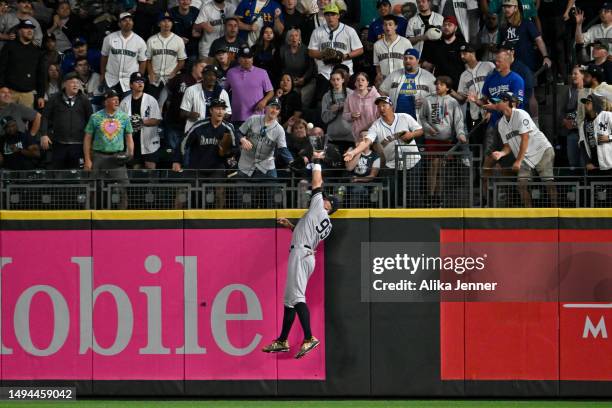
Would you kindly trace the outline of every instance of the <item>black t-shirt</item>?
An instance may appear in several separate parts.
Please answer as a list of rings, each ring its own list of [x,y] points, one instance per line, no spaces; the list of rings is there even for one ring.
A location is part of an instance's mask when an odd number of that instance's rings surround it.
[[[141,125],[138,125],[139,121],[137,120],[142,116],[140,115],[141,109],[142,97],[137,99],[131,98],[131,109],[132,115],[131,115],[133,131],[132,135],[134,143],[134,157],[138,159],[141,155]]]
[[[462,37],[458,36],[452,43],[448,44],[442,39],[435,41],[424,41],[423,52],[421,57],[421,61],[426,61],[434,65],[434,75],[437,77],[444,75],[449,76],[453,81],[453,89],[457,89],[458,84],[461,74],[465,69],[465,65],[461,59],[460,54],[460,47],[466,43]]]
[[[247,43],[242,39],[238,37],[232,42],[227,41],[226,37],[223,36],[213,41],[211,45],[209,52],[209,57],[214,57],[217,51],[222,48],[226,48],[228,51],[230,61],[233,61],[237,59],[236,55],[241,48],[247,47]]]
[[[608,60],[604,60],[606,61],[602,64],[598,65],[604,69],[605,78],[605,82],[609,84],[612,83],[612,61]],[[595,64],[595,60],[590,60],[587,65],[594,64]]]
[[[302,105],[300,96],[297,92],[292,90],[292,91],[285,95],[281,96],[280,101],[281,102],[280,123],[283,124],[297,111],[302,111]]]
[[[282,40],[284,44],[287,32],[291,29],[296,28],[300,29],[302,41],[303,43],[307,42],[308,38],[304,36],[304,28],[306,21],[306,19],[303,14],[299,13],[296,9],[295,13],[290,15],[291,14],[284,13],[284,25],[285,29],[282,35]]]
[[[164,116],[166,123],[176,128],[183,128],[185,125],[185,120],[180,118],[180,106],[186,89],[191,86],[197,83],[196,79],[192,76],[190,72],[186,72],[180,76],[177,76],[170,80],[167,86],[169,91],[169,96],[167,102],[167,112]]]

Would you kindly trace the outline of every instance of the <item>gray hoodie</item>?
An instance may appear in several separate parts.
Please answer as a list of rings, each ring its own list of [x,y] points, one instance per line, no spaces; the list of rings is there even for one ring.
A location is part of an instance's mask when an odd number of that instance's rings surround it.
[[[352,125],[343,118],[344,103],[347,97],[352,94],[352,90],[346,88],[346,96],[342,93],[337,93],[332,90],[328,91],[323,97],[322,102],[322,109],[321,116],[323,121],[327,126],[327,130],[326,134],[330,141],[341,141],[354,142],[354,138],[352,132]],[[335,103],[341,105],[341,108],[335,112],[331,110],[331,106]],[[332,98],[332,92],[334,93]]]

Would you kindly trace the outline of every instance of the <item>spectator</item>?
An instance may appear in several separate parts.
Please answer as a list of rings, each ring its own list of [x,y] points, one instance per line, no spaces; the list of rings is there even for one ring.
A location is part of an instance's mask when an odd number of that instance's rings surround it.
[[[515,48],[514,50],[515,43],[507,41],[498,46],[498,50],[504,50],[508,52],[511,58],[512,63],[510,69],[521,77],[524,82],[524,101],[526,107],[528,107],[531,117],[537,125],[539,116],[538,113],[538,103],[536,99],[534,89],[536,85],[536,80],[531,69],[521,61],[515,58]]]
[[[498,19],[497,14],[490,13],[485,16],[485,22],[478,36],[478,45],[480,49],[480,60],[485,61],[494,62],[498,36],[499,36],[498,25]]]
[[[374,44],[373,61],[377,73],[375,83],[380,84],[388,76],[393,72],[403,67],[403,60],[404,52],[408,49],[413,48],[411,42],[407,39],[399,35],[397,31],[398,27],[396,23],[396,17],[392,15],[387,15],[383,17],[383,25],[384,35]]]
[[[355,144],[359,141],[355,137],[355,136],[368,129],[378,116],[378,111],[374,102],[380,95],[375,87],[370,85],[369,77],[364,72],[358,72],[355,77],[355,90],[346,99],[343,112],[343,117],[347,122],[351,124],[351,129]]]
[[[324,13],[327,24],[316,29],[312,34],[308,48],[310,56],[316,61],[319,74],[317,78],[316,93],[316,100],[321,100],[323,95],[329,88],[329,81],[333,66],[338,62],[336,61],[331,62],[322,60],[322,51],[329,48],[339,51],[342,56],[342,63],[346,65],[349,69],[349,75],[353,72],[353,63],[352,59],[363,54],[363,46],[355,30],[339,22],[339,9],[334,3],[327,5],[324,9]]]
[[[456,140],[462,143],[467,143],[463,118],[463,114],[457,100],[450,96],[449,92],[452,88],[452,80],[447,76],[438,76],[435,82],[436,93],[428,96],[423,103],[420,115],[420,122],[423,127],[425,139],[426,151],[433,152],[443,152],[448,151]],[[429,160],[427,179],[427,203],[432,207],[440,207],[442,204],[440,196],[441,192],[439,173],[442,160],[441,156],[431,156]]]
[[[609,29],[612,24],[612,2],[605,2],[602,6],[599,14],[601,22],[598,24],[591,26],[586,32],[582,33],[582,28],[584,20],[584,11],[576,9],[575,19],[576,23],[575,40],[577,46],[587,47],[588,46],[596,41],[598,41],[607,46],[608,50],[610,50],[610,44],[612,41],[612,30]],[[583,58],[583,60],[587,60],[589,58]]]
[[[432,72],[437,76],[443,75],[448,76],[452,79],[453,86],[458,86],[459,78],[465,67],[460,55],[460,49],[465,43],[462,37],[457,35],[458,23],[456,17],[450,16],[444,18],[442,29],[442,38],[434,41],[427,41],[421,58],[422,63],[422,67]]]
[[[37,135],[41,124],[41,114],[31,108],[25,107],[24,105],[15,103],[13,99],[12,91],[6,87],[0,87],[0,118],[4,118],[9,116],[13,118],[17,121],[17,127],[19,132],[23,133],[27,130],[26,125],[29,125],[30,134],[34,137]]]
[[[184,134],[184,130],[186,126],[186,121],[181,114],[180,108],[186,89],[202,81],[203,68],[207,65],[202,58],[192,65],[191,70],[173,78],[169,82],[167,86],[168,94],[164,118],[165,126],[165,137],[169,148],[175,150],[178,146]]]
[[[566,147],[568,162],[569,166],[573,168],[583,168],[584,166],[579,146],[579,135],[577,121],[576,119],[579,99],[578,96],[584,87],[584,74],[579,65],[575,66],[572,71],[572,76],[571,85],[562,97],[565,102],[559,102],[562,107],[562,113],[558,119],[562,126],[561,135],[565,136],[566,142]]]
[[[10,41],[19,35],[13,35],[14,31],[19,29],[18,27],[22,22],[27,20],[31,22],[33,32],[32,43],[39,48],[42,44],[43,34],[40,23],[33,17],[32,0],[18,0],[16,4],[17,7],[15,12],[12,12],[3,14],[0,20],[0,30],[4,35],[3,42]]]
[[[87,59],[89,66],[94,72],[99,73],[101,57],[100,51],[89,48],[85,37],[78,37],[73,42],[73,49],[64,54],[61,65],[62,74],[66,74],[74,70],[77,59],[82,57]]]
[[[186,119],[185,132],[189,131],[196,121],[207,118],[210,102],[215,99],[223,99],[229,107],[230,99],[228,93],[217,83],[219,71],[215,66],[209,65],[204,68],[202,84],[194,84],[186,90],[181,103],[181,116]],[[233,114],[231,108],[227,113],[229,115]]]
[[[255,0],[241,0],[236,9],[235,14],[239,23],[240,33],[240,37],[247,42],[248,46],[252,47],[256,42],[259,37],[262,27],[273,27],[274,31],[279,35],[284,32],[284,19],[280,5],[275,0],[268,0],[264,2]]]
[[[147,61],[147,69],[149,82],[148,86],[147,93],[158,100],[162,90],[169,81],[177,75],[183,68],[187,57],[183,40],[177,35],[172,32],[173,19],[166,13],[160,17],[159,24],[160,32],[150,37],[147,41],[147,49],[146,53]]]
[[[46,34],[43,39],[42,49],[45,61],[45,65],[47,66],[51,64],[60,64],[63,55],[57,50],[57,45],[55,37],[53,34]]]
[[[98,73],[94,72],[91,68],[87,58],[81,57],[77,59],[74,71],[80,81],[82,91],[88,98],[93,110],[96,111],[100,109],[102,105],[102,94],[100,91],[100,77]]]
[[[470,29],[472,26],[476,28],[477,24],[471,24],[472,11],[478,9],[478,4],[474,1],[464,0],[460,1],[444,0],[440,0],[439,11],[443,17],[455,17],[457,21],[457,25],[460,33],[464,40],[467,41],[473,40],[472,35],[475,33]]]
[[[159,19],[159,16],[164,14],[167,9],[167,2],[165,1],[137,0],[135,6],[125,8],[133,13],[134,23],[134,32],[144,39],[144,38],[148,38],[153,34]]]
[[[227,133],[232,137],[232,143],[235,147],[235,133],[232,125],[224,120],[227,114],[226,110],[227,106],[223,99],[213,99],[210,103],[210,115],[208,118],[196,121],[183,140],[180,149],[176,149],[174,156],[172,168],[175,171],[182,171],[184,162],[190,163],[184,167],[191,169],[206,169],[211,171],[200,174],[206,177],[220,178],[224,178],[225,163],[227,158],[227,154],[219,150],[219,143]],[[185,160],[185,155],[189,155],[189,159]]]
[[[385,16],[393,16],[396,24],[397,34],[405,35],[407,27],[407,20],[402,16],[394,16],[392,13],[392,6],[390,0],[377,0],[376,5],[380,17],[374,20],[369,26],[368,41],[373,44],[382,39],[385,33],[384,26]]]
[[[504,0],[503,7],[503,11],[506,22],[500,29],[500,43],[507,42],[514,44],[515,58],[525,64],[533,71],[538,70],[534,50],[534,44],[537,46],[544,60],[544,64],[551,68],[553,62],[548,55],[544,42],[540,33],[533,22],[529,20],[523,19],[518,4],[518,0]]]
[[[302,105],[300,96],[293,88],[293,81],[292,76],[286,73],[281,76],[279,87],[276,92],[276,96],[281,103],[280,122],[286,130],[291,126],[302,117]]]
[[[25,20],[18,24],[18,38],[4,46],[0,52],[0,86],[5,86],[10,88],[13,92],[13,100],[29,108],[34,107],[34,95],[37,94],[37,107],[41,110],[44,106],[46,67],[43,53],[32,41],[34,33],[34,24],[29,20]]]
[[[71,8],[70,3],[66,1],[60,1],[57,4],[51,27],[47,30],[47,34],[53,34],[57,42],[57,50],[63,53],[72,48],[72,41],[82,35],[83,23],[78,16],[73,14]]]
[[[45,92],[44,97],[45,101],[48,101],[50,97],[60,92],[61,90],[61,82],[62,84],[60,69],[58,64],[50,64],[48,67],[45,88]]]
[[[5,169],[12,170],[32,170],[36,168],[36,161],[40,156],[40,151],[39,147],[34,141],[32,136],[18,130],[17,122],[13,117],[7,116],[1,119],[3,133],[0,138],[2,149],[2,153],[0,157],[0,161]]]
[[[155,169],[158,158],[158,152],[160,145],[160,140],[158,132],[158,126],[162,119],[161,114],[157,100],[151,95],[144,93],[144,76],[138,72],[134,72],[130,78],[131,95],[126,96],[121,102],[119,109],[124,112],[130,117],[132,128],[132,137],[134,145],[131,167],[137,169],[143,166],[147,169]]]
[[[483,95],[482,92],[484,83],[489,74],[494,71],[495,65],[488,61],[478,61],[476,57],[476,53],[473,46],[467,44],[460,47],[460,53],[462,60],[465,64],[466,70],[461,74],[457,91],[451,91],[450,94],[462,104],[468,101],[468,97],[472,95],[472,98],[481,99]],[[465,119],[467,130],[471,132],[476,126],[484,120],[485,114],[479,106],[472,102],[468,102],[469,109],[467,110]],[[484,126],[480,126],[479,131],[474,137],[476,143],[482,143],[484,136]]]
[[[301,160],[307,163],[308,161],[309,150],[311,150],[311,144],[307,132],[308,130],[306,121],[302,119],[298,119],[294,121],[293,125],[289,126],[286,131],[287,132],[286,139],[288,148],[295,160]],[[277,161],[277,168],[279,164]]]
[[[297,4],[297,0],[282,0],[284,20],[284,28],[281,38],[284,42],[289,31],[295,29],[299,30],[300,35],[306,34],[305,30],[306,26],[306,17],[296,8]],[[309,38],[305,37],[301,37],[301,42]]]
[[[280,48],[280,66],[283,67],[284,71],[292,76],[296,91],[300,94],[302,103],[305,107],[310,106],[314,97],[315,83],[312,79],[315,73],[314,61],[308,54],[307,47],[301,41],[300,31],[297,29],[291,29],[287,32],[286,43]]]
[[[609,57],[609,53],[606,45],[598,41],[592,42],[592,55],[594,59],[588,63],[593,64],[600,67],[604,69],[604,79],[606,83],[612,83],[612,62]]]
[[[94,177],[98,177],[98,172],[104,171],[108,173],[112,179],[116,179],[123,184],[127,184],[128,180],[126,165],[122,158],[119,154],[124,154],[129,158],[133,157],[134,147],[130,117],[125,112],[118,110],[119,104],[119,95],[114,89],[108,89],[104,96],[104,109],[93,114],[86,125],[83,148],[84,152],[84,169],[88,171],[94,171]],[[127,195],[122,194],[121,208],[127,208]]]
[[[254,57],[254,65],[267,71],[269,77],[272,83],[278,83],[280,72],[279,48],[276,43],[275,33],[271,27],[263,27],[256,43],[252,50]]]
[[[444,16],[431,10],[431,0],[417,0],[418,14],[416,15],[408,21],[406,36],[417,50],[422,54],[425,41],[433,38],[430,29],[435,28],[439,29],[442,27]]]
[[[0,50],[4,46],[5,42],[14,40],[16,37],[15,33],[10,29],[13,27],[8,27],[6,26],[9,22],[8,18],[9,8],[7,1],[3,0],[0,3]]]
[[[589,94],[594,93],[601,95],[609,94],[612,90],[612,86],[604,81],[605,79],[605,74],[602,67],[594,65],[589,65],[584,73],[583,84],[584,82],[584,87],[578,94],[578,98],[581,100],[587,97]],[[585,110],[585,104],[579,104],[577,111],[576,118],[579,135],[579,140],[587,140],[584,134]],[[612,107],[604,98],[603,102],[603,110],[612,108]]]
[[[553,0],[541,0],[535,3],[539,5],[538,13],[540,17],[543,41],[551,47],[550,51],[553,59],[553,68],[557,75],[558,84],[567,82],[567,73],[569,44],[574,42],[570,37],[570,29],[566,27],[566,23],[570,18],[569,13],[574,4],[574,0],[557,1]]]
[[[129,82],[130,75],[137,71],[144,74],[147,59],[146,54],[147,47],[145,41],[137,34],[132,31],[134,23],[130,13],[125,12],[120,14],[119,19],[120,30],[107,35],[104,39],[101,54],[101,63],[100,72],[101,80],[107,87],[115,90],[118,95],[122,95],[130,89]]]
[[[375,180],[380,170],[381,164],[381,160],[377,152],[371,150],[369,144],[366,149],[353,157],[354,158],[345,164],[346,170],[350,173],[352,185],[349,188],[349,192],[348,196],[349,202],[347,203],[349,208],[369,207],[370,199],[371,187],[365,186],[360,184],[369,183]],[[367,138],[367,129],[357,134],[359,135],[355,145],[356,146]]]
[[[226,18],[234,16],[236,8],[231,2],[223,0],[212,0],[203,5],[195,22],[194,29],[200,37],[199,46],[199,54],[200,58],[209,56],[211,46],[213,41],[221,37],[225,34],[225,29],[224,25]]]
[[[283,160],[288,164],[293,161],[293,157],[287,148],[285,132],[282,126],[278,123],[277,119],[280,112],[280,101],[276,98],[272,98],[267,104],[264,115],[254,115],[248,118],[239,128],[239,138],[241,150],[242,150],[238,164],[239,176],[251,178],[276,178],[277,174],[275,166],[274,155],[275,147]]]
[[[376,68],[374,64],[374,44],[367,41],[367,38],[369,30],[367,26],[360,28],[359,34],[359,38],[363,45],[363,53],[355,58],[353,60],[353,72],[363,72],[367,74],[370,78],[376,78]]]
[[[225,35],[212,42],[208,56],[213,58],[220,49],[227,50],[229,57],[229,62],[231,63],[235,61],[240,50],[247,47],[247,42],[238,36],[239,31],[238,24],[238,19],[234,17],[225,19]]]
[[[482,14],[485,15],[491,13],[497,15],[499,21],[503,21],[504,12],[503,8],[506,4],[507,0],[479,0]],[[522,9],[521,13],[524,19],[531,21],[539,26],[538,13],[536,5],[540,1],[536,0],[521,0]]]
[[[429,72],[419,67],[419,51],[415,48],[405,50],[404,59],[404,69],[398,70],[389,75],[381,85],[379,90],[382,94],[390,96],[396,112],[410,114],[416,121],[420,116],[420,111],[424,98],[435,91],[435,77]]]
[[[254,115],[261,113],[267,105],[269,101],[273,96],[274,90],[266,71],[253,66],[253,53],[248,47],[240,50],[238,61],[240,65],[232,68],[228,71],[225,86],[226,90],[231,90],[232,94],[232,117],[235,127],[239,127],[245,120]]]
[[[599,141],[599,137],[596,133],[594,123],[600,112],[603,111],[603,98],[592,93],[579,101],[584,105],[584,117],[579,143],[582,159],[586,163],[585,167],[589,171],[589,175],[608,175],[609,171],[612,167],[612,160],[607,159],[610,156],[607,149],[609,144],[604,145]],[[607,157],[600,161],[599,156],[600,151]]]
[[[198,41],[193,35],[193,26],[199,14],[199,9],[192,4],[192,0],[178,0],[178,6],[174,7],[169,10],[170,15],[173,19],[173,26],[172,31],[177,35],[182,38],[185,44],[186,53],[191,61],[196,61],[198,54]]]
[[[518,188],[524,207],[532,207],[531,195],[528,190],[527,184],[531,179],[534,169],[542,181],[547,182],[548,196],[553,207],[557,207],[557,193],[553,181],[554,149],[544,134],[539,130],[526,111],[514,107],[519,102],[511,92],[502,92],[490,100],[495,104],[495,109],[503,114],[498,123],[498,130],[503,143],[503,150],[493,152],[492,158],[497,161],[511,153],[515,156],[515,160],[511,169],[518,174]]]
[[[330,89],[323,97],[322,103],[321,118],[326,125],[326,135],[328,141],[338,146],[340,152],[343,153],[350,147],[354,145],[354,141],[351,124],[344,118],[343,112],[346,99],[353,91],[347,88],[344,76],[339,71],[334,71],[331,76],[330,81]]]
[[[219,77],[218,81],[221,86],[225,88],[225,83],[229,69],[237,65],[237,62],[230,62],[229,58],[229,54],[226,48],[219,48],[215,54],[214,65],[219,71]]]
[[[93,112],[88,98],[81,90],[81,81],[76,73],[69,73],[64,77],[63,86],[63,91],[51,97],[43,112],[41,146],[43,150],[52,149],[53,153],[51,157],[51,169],[55,170],[68,169],[77,169],[83,167],[83,141],[84,135],[83,130]],[[86,59],[82,60],[87,63]]]
[[[416,1],[415,3],[409,2],[405,2],[405,3],[401,5],[401,13],[404,18],[408,21],[412,18],[417,15],[417,10]]]

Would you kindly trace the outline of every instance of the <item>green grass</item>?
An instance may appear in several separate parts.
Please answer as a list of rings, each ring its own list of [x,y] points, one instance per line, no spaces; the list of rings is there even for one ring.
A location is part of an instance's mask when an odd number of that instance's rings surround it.
[[[198,400],[158,400],[79,400],[75,402],[41,401],[0,402],[0,407],[37,408],[35,407],[72,408],[82,407],[89,408],[147,408],[151,407],[176,408],[314,408],[425,408],[515,408],[575,408],[608,407],[612,406],[612,401],[589,401],[579,400],[575,401],[559,400],[295,400]]]

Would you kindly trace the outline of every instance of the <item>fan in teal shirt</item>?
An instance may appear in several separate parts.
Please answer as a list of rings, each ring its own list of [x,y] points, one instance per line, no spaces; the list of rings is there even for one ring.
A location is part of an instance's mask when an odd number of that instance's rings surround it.
[[[113,114],[109,114],[104,110],[100,110],[91,116],[88,123],[85,128],[85,133],[92,134],[92,146],[94,151],[106,153],[112,153],[125,151],[125,135],[133,133],[133,129],[131,123],[130,118],[125,112],[118,110]]]

